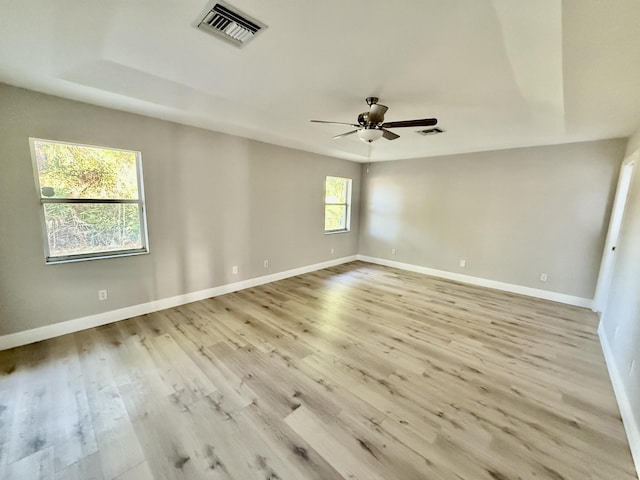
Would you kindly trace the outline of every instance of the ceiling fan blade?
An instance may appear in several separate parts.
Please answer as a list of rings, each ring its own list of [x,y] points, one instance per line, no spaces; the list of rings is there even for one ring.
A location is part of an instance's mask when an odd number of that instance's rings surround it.
[[[347,125],[356,127],[360,127],[360,125],[355,124],[351,123],[341,122],[328,121],[316,120],[310,120],[310,122],[317,123],[334,124],[343,125]]]
[[[382,130],[383,132],[383,137],[388,140],[394,140],[400,137],[400,136],[390,131],[383,128]]]
[[[359,130],[354,130],[345,133],[333,136],[332,139],[335,139],[346,136],[356,133]]]
[[[388,109],[388,107],[384,105],[376,104],[371,104],[368,116],[368,121],[372,123],[381,123],[384,119],[384,115]]]
[[[401,121],[389,122],[384,123],[380,126],[383,128],[391,128],[408,127],[412,127],[433,126],[437,124],[437,119],[433,118],[428,119],[421,119]]]

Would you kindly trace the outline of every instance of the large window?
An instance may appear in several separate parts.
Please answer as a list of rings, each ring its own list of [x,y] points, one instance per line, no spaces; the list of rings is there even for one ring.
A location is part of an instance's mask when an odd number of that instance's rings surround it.
[[[140,152],[74,144],[30,138],[37,185],[41,203],[45,238],[45,255],[47,263],[83,260],[144,253],[148,251],[147,242]]]
[[[346,178],[327,176],[325,184],[325,233],[333,233],[349,231],[350,225],[351,179]]]

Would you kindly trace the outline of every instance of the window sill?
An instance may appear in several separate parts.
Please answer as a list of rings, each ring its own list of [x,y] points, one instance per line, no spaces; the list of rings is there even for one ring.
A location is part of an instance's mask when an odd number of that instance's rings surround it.
[[[350,229],[343,229],[341,230],[340,230],[324,231],[325,236],[326,235],[330,235],[344,233],[349,233],[350,231]]]
[[[138,249],[140,250],[135,250],[115,252],[110,252],[102,254],[93,254],[89,256],[65,257],[55,257],[45,258],[45,264],[50,265],[69,263],[73,263],[87,261],[125,257],[141,255],[144,255],[149,253],[148,249]]]

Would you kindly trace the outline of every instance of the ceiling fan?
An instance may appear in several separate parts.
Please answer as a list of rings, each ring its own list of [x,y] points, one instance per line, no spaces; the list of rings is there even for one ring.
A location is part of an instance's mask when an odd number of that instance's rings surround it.
[[[324,123],[346,125],[357,127],[357,129],[331,137],[335,139],[356,133],[361,140],[370,143],[383,137],[389,140],[395,140],[400,136],[388,130],[389,128],[412,127],[427,127],[437,125],[437,119],[433,118],[388,122],[384,122],[384,115],[389,107],[377,103],[379,99],[376,97],[366,97],[366,103],[370,107],[368,112],[364,112],[358,115],[358,124],[351,123],[317,120],[311,120],[311,122],[318,123]]]

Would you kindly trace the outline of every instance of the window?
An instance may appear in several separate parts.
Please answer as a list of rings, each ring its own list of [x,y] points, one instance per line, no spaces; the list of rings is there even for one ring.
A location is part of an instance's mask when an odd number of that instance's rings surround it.
[[[325,233],[333,233],[349,231],[350,223],[351,179],[338,177],[327,176],[325,186]]]
[[[148,253],[140,152],[66,143],[32,138],[30,141],[37,187],[40,197],[45,238],[45,255],[47,264],[137,254]]]

